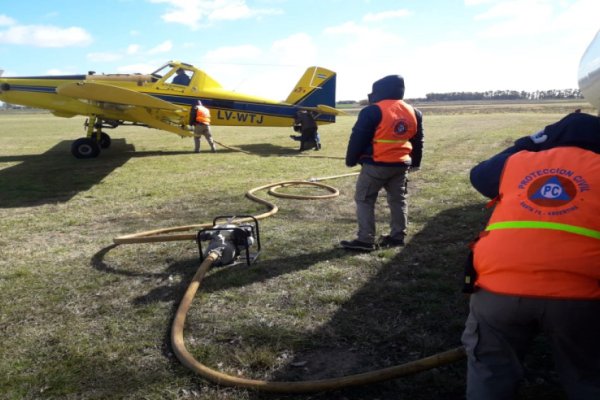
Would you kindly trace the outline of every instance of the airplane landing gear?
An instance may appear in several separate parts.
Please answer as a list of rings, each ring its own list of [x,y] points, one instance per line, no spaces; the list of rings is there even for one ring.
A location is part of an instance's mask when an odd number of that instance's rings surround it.
[[[104,132],[100,132],[100,138],[98,142],[100,147],[100,148],[105,149],[109,148],[111,144],[111,139],[109,135]]]
[[[74,141],[71,146],[71,152],[76,158],[83,159],[96,158],[100,153],[100,149],[101,145],[93,138],[86,138],[80,138]]]
[[[111,143],[111,139],[109,135],[101,131],[102,126],[102,121],[97,119],[96,115],[91,115],[87,121],[83,124],[87,132],[87,137],[76,139],[71,146],[71,152],[75,158],[83,159],[96,158],[100,153],[101,149],[106,149],[110,147]]]

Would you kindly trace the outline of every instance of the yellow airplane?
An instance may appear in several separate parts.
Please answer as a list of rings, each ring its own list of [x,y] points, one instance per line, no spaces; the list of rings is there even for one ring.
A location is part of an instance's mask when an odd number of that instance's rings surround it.
[[[102,129],[111,129],[123,125],[139,125],[163,130],[182,136],[193,136],[190,125],[191,110],[199,100],[211,111],[211,124],[216,125],[241,126],[292,126],[296,112],[301,109],[315,111],[318,124],[334,123],[336,115],[342,114],[335,106],[336,73],[321,67],[311,67],[307,69],[285,101],[281,102],[228,91],[203,71],[185,63],[171,61],[150,74],[96,74],[92,71],[85,75],[16,77],[0,77],[0,101],[50,110],[54,115],[60,117],[87,116],[86,126],[87,136],[74,141],[70,149],[76,158],[93,158],[99,156],[101,149],[110,147],[111,138]]]

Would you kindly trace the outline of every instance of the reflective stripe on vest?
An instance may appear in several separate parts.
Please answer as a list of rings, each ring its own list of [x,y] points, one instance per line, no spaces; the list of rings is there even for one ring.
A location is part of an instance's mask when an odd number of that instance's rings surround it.
[[[373,160],[377,162],[390,163],[399,163],[409,161],[412,148],[412,144],[408,141],[417,133],[417,121],[414,109],[408,104],[401,100],[383,100],[375,104],[380,108],[382,115],[382,119],[377,127],[372,141],[373,147]]]
[[[503,222],[498,222],[487,226],[485,230],[488,231],[499,229],[546,229],[563,231],[589,237],[600,240],[600,231],[589,229],[583,227],[566,224],[548,222],[538,221],[507,221]]]
[[[406,140],[392,140],[380,139],[376,139],[372,141],[376,143],[405,143],[408,141]]]

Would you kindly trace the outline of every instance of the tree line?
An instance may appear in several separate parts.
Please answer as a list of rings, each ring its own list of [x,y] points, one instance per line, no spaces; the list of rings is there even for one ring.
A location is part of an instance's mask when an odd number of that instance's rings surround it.
[[[580,89],[552,89],[550,90],[523,91],[509,90],[499,90],[480,92],[460,92],[438,93],[427,93],[425,98],[416,100],[433,101],[446,101],[469,100],[541,100],[564,99],[583,99]]]
[[[461,92],[433,93],[427,93],[425,98],[418,98],[406,99],[409,101],[427,102],[428,101],[483,101],[488,100],[492,101],[497,100],[525,100],[529,101],[544,100],[583,99],[580,89],[551,89],[549,90],[523,91],[511,90],[493,90],[481,92]],[[359,101],[351,100],[346,100],[338,101],[337,104],[342,105],[348,105],[357,104],[363,106],[368,105],[368,100],[364,99]]]

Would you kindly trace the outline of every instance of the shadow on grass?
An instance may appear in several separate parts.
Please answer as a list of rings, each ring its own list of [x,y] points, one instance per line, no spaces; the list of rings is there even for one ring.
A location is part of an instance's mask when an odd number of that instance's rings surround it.
[[[459,346],[461,333],[468,308],[468,299],[461,293],[462,265],[468,249],[468,244],[483,226],[484,220],[481,203],[447,210],[435,216],[402,250],[385,250],[395,253],[373,278],[342,305],[325,326],[309,333],[289,327],[248,326],[243,330],[252,337],[243,338],[247,346],[255,342],[268,346],[272,338],[273,346],[289,348],[296,357],[272,375],[271,381],[299,381],[324,379],[360,373],[405,363]],[[465,365],[461,362],[397,380],[303,397],[296,395],[290,398],[333,399],[386,399],[409,398],[415,400],[437,398],[441,394],[448,399],[464,398]],[[241,287],[305,269],[317,263],[337,258],[354,257],[352,253],[336,248],[323,252],[297,255],[282,259],[261,261],[251,266],[231,266],[213,269],[202,284],[201,292],[208,293],[236,287]],[[166,283],[135,299],[133,303],[174,302],[173,315],[199,263],[197,259],[180,261],[170,264],[165,274],[181,274],[178,285]],[[128,271],[120,271],[105,264],[102,259],[114,245],[98,252],[92,260],[92,267],[111,273],[130,275]],[[279,399],[283,396],[263,393],[249,393],[252,398]],[[170,353],[170,325],[165,330],[165,355]],[[379,257],[379,250],[366,257]],[[188,334],[193,335],[195,328],[190,325]]]
[[[205,278],[201,289],[202,293],[208,293],[236,287],[241,287],[308,268],[315,263],[347,255],[341,249],[332,249],[332,250],[315,254],[300,255],[283,259],[271,260],[248,266],[244,264],[213,268],[211,274]],[[153,289],[146,294],[133,299],[134,306],[139,306],[159,302],[173,303],[171,315],[174,316],[181,300],[200,264],[199,258],[181,260],[170,264],[164,272],[158,273],[138,272],[121,269],[109,265],[104,259],[108,253],[120,245],[110,245],[97,252],[91,259],[91,266],[97,270],[107,273],[133,277],[160,278],[164,279],[165,284]],[[170,339],[171,321],[165,327],[162,352],[165,357],[173,358]],[[178,275],[178,284],[174,284],[167,278]],[[294,336],[297,332],[288,331],[286,337]]]
[[[373,252],[368,257],[393,254],[376,275],[339,308],[327,324],[312,332],[299,331],[293,327],[246,326],[245,346],[264,345],[291,350],[295,357],[271,375],[270,381],[304,381],[340,377],[398,365],[460,346],[460,337],[468,311],[468,299],[462,292],[462,266],[468,250],[468,244],[484,226],[487,216],[482,204],[473,204],[443,211],[431,219],[427,224],[404,248]],[[316,394],[287,396],[247,392],[251,399],[378,399],[382,400],[403,398],[421,400],[443,397],[447,400],[464,399],[466,363],[462,361],[386,382]],[[352,256],[339,248],[317,253],[300,255],[282,259],[262,261],[252,266],[231,266],[214,269],[204,282],[201,291],[207,293],[248,285],[305,269],[319,262]],[[134,305],[156,302],[173,302],[173,315],[199,263],[196,258],[171,263],[164,275],[179,274],[181,278],[178,285],[166,284],[134,299]],[[562,399],[560,390],[547,372],[552,368],[547,346],[542,346],[533,352],[537,359],[536,372],[522,391],[519,399],[533,399],[536,393],[548,394],[547,399]],[[102,259],[112,246],[100,251],[92,260],[93,267],[111,273],[130,274],[106,265]],[[165,325],[163,354],[171,359],[170,324]],[[201,336],[201,332],[190,326],[187,334]]]
[[[332,249],[319,253],[297,255],[282,259],[263,261],[250,265],[242,264],[220,267],[214,267],[211,272],[203,281],[201,291],[207,293],[249,285],[308,268],[312,265],[319,262],[347,256],[341,249]],[[146,294],[133,300],[134,304],[147,304],[157,302],[174,302],[178,304],[200,264],[199,257],[176,261],[172,263],[162,272],[157,273],[132,271],[115,267],[107,263],[104,259],[108,253],[120,245],[113,244],[102,249],[93,256],[90,263],[93,268],[99,271],[113,274],[132,277],[161,278],[165,280],[165,284],[153,289]],[[165,279],[177,276],[180,283],[175,285]]]
[[[298,350],[294,359],[276,373],[272,380],[279,381],[314,380],[345,376],[398,365],[432,355],[461,345],[460,338],[468,312],[468,297],[461,292],[463,276],[463,264],[468,252],[468,244],[486,224],[488,211],[483,211],[483,204],[472,205],[446,210],[432,218],[423,229],[382,268],[377,275],[352,296],[322,328],[303,341],[307,346]],[[313,395],[311,399],[402,399],[420,400],[443,398],[447,400],[464,399],[466,379],[466,360],[386,382]],[[561,390],[548,372],[553,366],[546,347],[543,343],[532,350],[536,371],[529,371],[528,380],[521,389],[519,399],[564,399]],[[283,397],[257,393],[254,398],[273,399]]]
[[[380,252],[392,252],[391,258],[371,280],[353,294],[327,323],[304,340],[305,347],[296,350],[294,359],[276,373],[271,380],[282,381],[315,380],[340,377],[398,365],[460,346],[460,337],[468,309],[468,300],[461,292],[462,266],[468,250],[468,244],[478,232],[482,218],[481,204],[472,205],[446,210],[432,218],[422,230],[401,249],[375,251],[370,257]],[[312,395],[312,399],[393,399],[404,398],[414,400],[438,398],[453,399],[464,399],[464,362],[385,382]],[[255,398],[282,398],[267,394],[256,394]]]
[[[60,203],[68,201],[79,193],[88,190],[106,177],[114,170],[120,167],[132,158],[186,155],[193,151],[135,151],[135,147],[122,139],[113,139],[110,149],[103,150],[98,158],[86,160],[75,159],[70,152],[71,141],[62,141],[42,154],[36,155],[6,156],[0,156],[0,163],[17,163],[12,166],[0,170],[0,208],[29,207],[52,203]],[[273,156],[296,156],[301,155],[295,150],[268,144],[242,145],[250,153],[264,157]],[[236,149],[219,148],[217,153],[237,153]],[[199,156],[204,155],[202,151]]]
[[[134,147],[123,139],[113,139],[110,149],[103,151],[99,158],[87,160],[80,160],[73,157],[70,152],[71,141],[62,141],[42,154],[36,155],[12,156],[0,156],[0,162],[19,162],[16,165],[0,170],[0,208],[6,208],[35,206],[49,203],[66,202],[78,193],[89,189],[107,176],[114,170],[127,162],[133,155]]]
[[[263,157],[282,157],[280,156],[289,157],[317,158],[330,159],[340,159],[344,161],[345,157],[327,156],[323,155],[318,151],[312,150],[308,150],[301,152],[299,151],[297,146],[293,147],[294,148],[288,147],[278,146],[271,143],[263,143],[259,144],[247,144],[238,146],[242,151]]]

